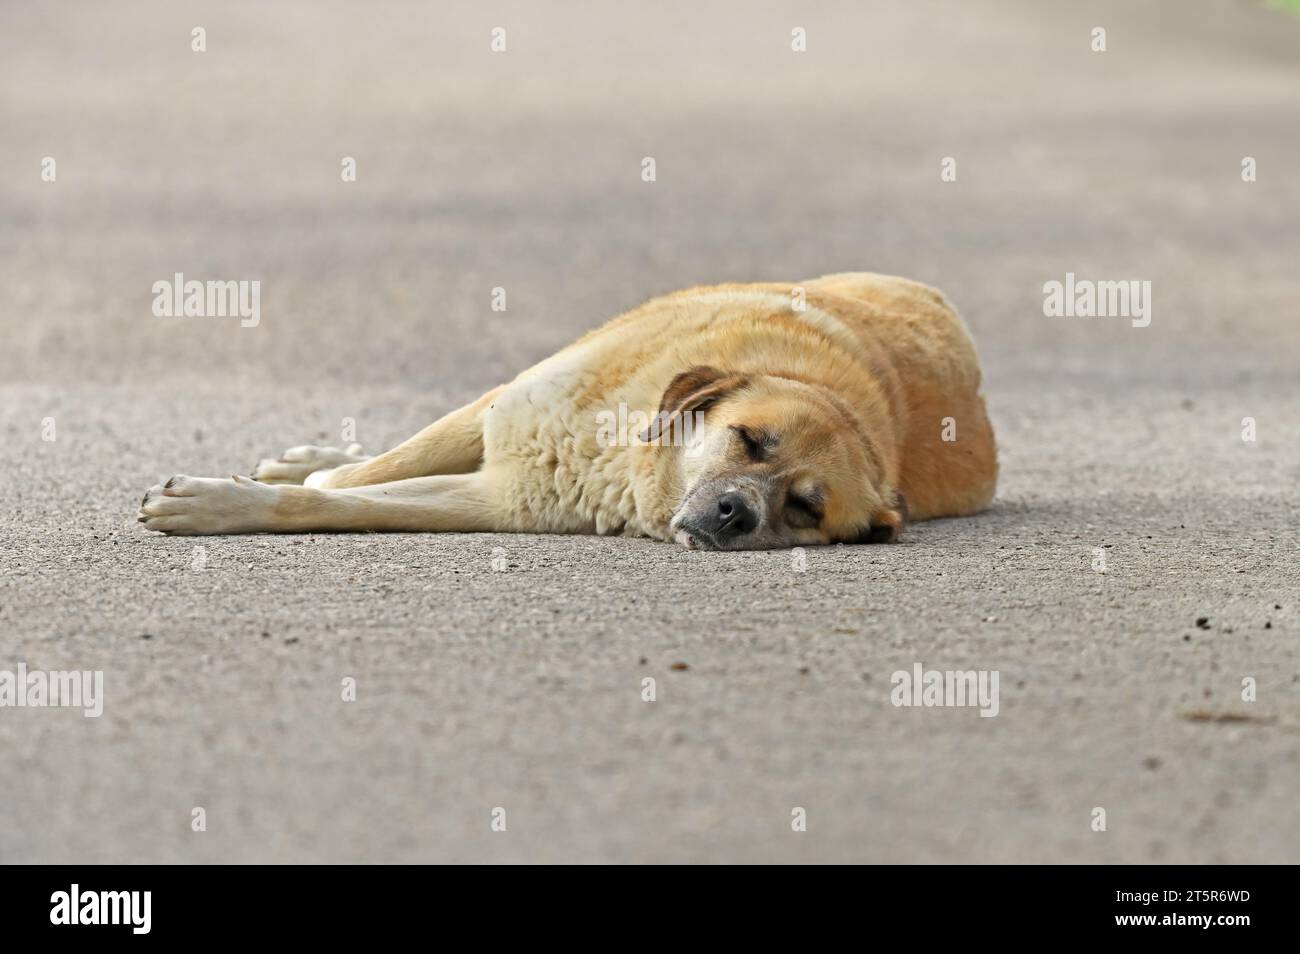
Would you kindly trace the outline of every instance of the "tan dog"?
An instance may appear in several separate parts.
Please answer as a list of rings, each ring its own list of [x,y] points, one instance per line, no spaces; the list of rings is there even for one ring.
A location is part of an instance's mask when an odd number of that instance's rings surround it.
[[[258,465],[253,478],[209,479],[178,476],[147,492],[139,517],[148,529],[175,534],[334,531],[430,531],[612,534],[651,537],[706,549],[748,549],[895,540],[905,520],[976,513],[993,498],[997,473],[994,438],[981,395],[978,359],[962,321],[939,293],[913,281],[866,273],[831,275],[802,285],[766,284],[701,287],[657,298],[615,319],[466,407],[450,413],[396,448],[371,459],[333,448],[299,447]]]

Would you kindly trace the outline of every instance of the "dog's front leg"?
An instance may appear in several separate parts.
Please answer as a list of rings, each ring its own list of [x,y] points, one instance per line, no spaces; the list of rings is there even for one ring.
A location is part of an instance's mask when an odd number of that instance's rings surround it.
[[[472,532],[507,530],[504,507],[499,507],[490,474],[481,471],[473,474],[423,477],[348,489],[330,490],[287,485],[264,484],[245,477],[222,479],[178,476],[150,490],[142,501],[139,520],[149,529],[177,535],[199,535],[274,532],[353,531]]]
[[[354,443],[345,449],[313,445],[305,445],[289,448],[277,459],[262,459],[252,473],[253,478],[263,483],[303,485],[312,474],[363,463],[372,458],[362,454],[360,445]]]
[[[462,474],[476,471],[483,459],[483,417],[502,388],[498,386],[474,402],[448,414],[398,446],[376,457],[358,463],[345,463],[330,470],[316,471],[305,482],[310,487],[340,489],[382,484],[421,476]]]

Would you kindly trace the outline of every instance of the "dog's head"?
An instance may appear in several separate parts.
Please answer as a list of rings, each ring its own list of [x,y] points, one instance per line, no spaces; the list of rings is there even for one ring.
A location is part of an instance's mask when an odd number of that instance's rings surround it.
[[[852,409],[827,389],[779,376],[731,373],[699,365],[676,376],[663,393],[659,419],[673,423],[691,415],[703,425],[693,429],[690,445],[679,456],[684,494],[669,524],[677,540],[691,548],[728,550],[769,549],[840,542],[883,542],[895,540],[907,516],[901,494],[888,484],[879,447]]]

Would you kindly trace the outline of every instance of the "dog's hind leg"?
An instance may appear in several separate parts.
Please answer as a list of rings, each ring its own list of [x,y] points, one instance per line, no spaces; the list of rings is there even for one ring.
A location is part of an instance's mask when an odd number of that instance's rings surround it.
[[[141,503],[139,519],[147,529],[178,535],[196,535],[249,533],[289,533],[343,531],[478,532],[512,529],[491,475],[481,471],[473,474],[429,476],[342,490],[266,484],[242,476],[224,479],[175,476],[162,486],[152,488]]]

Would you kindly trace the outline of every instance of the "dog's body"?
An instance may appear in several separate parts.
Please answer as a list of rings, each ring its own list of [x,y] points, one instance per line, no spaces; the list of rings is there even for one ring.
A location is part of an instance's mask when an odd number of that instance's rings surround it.
[[[656,298],[607,324],[383,455],[368,459],[330,448],[300,447],[260,464],[253,478],[209,479],[179,477],[151,490],[140,507],[147,528],[178,534],[381,530],[623,534],[723,549],[893,539],[905,520],[976,513],[990,502],[996,485],[996,449],[982,399],[977,357],[964,324],[939,293],[912,281],[865,273],[832,275],[799,285],[768,284],[701,287]]]

